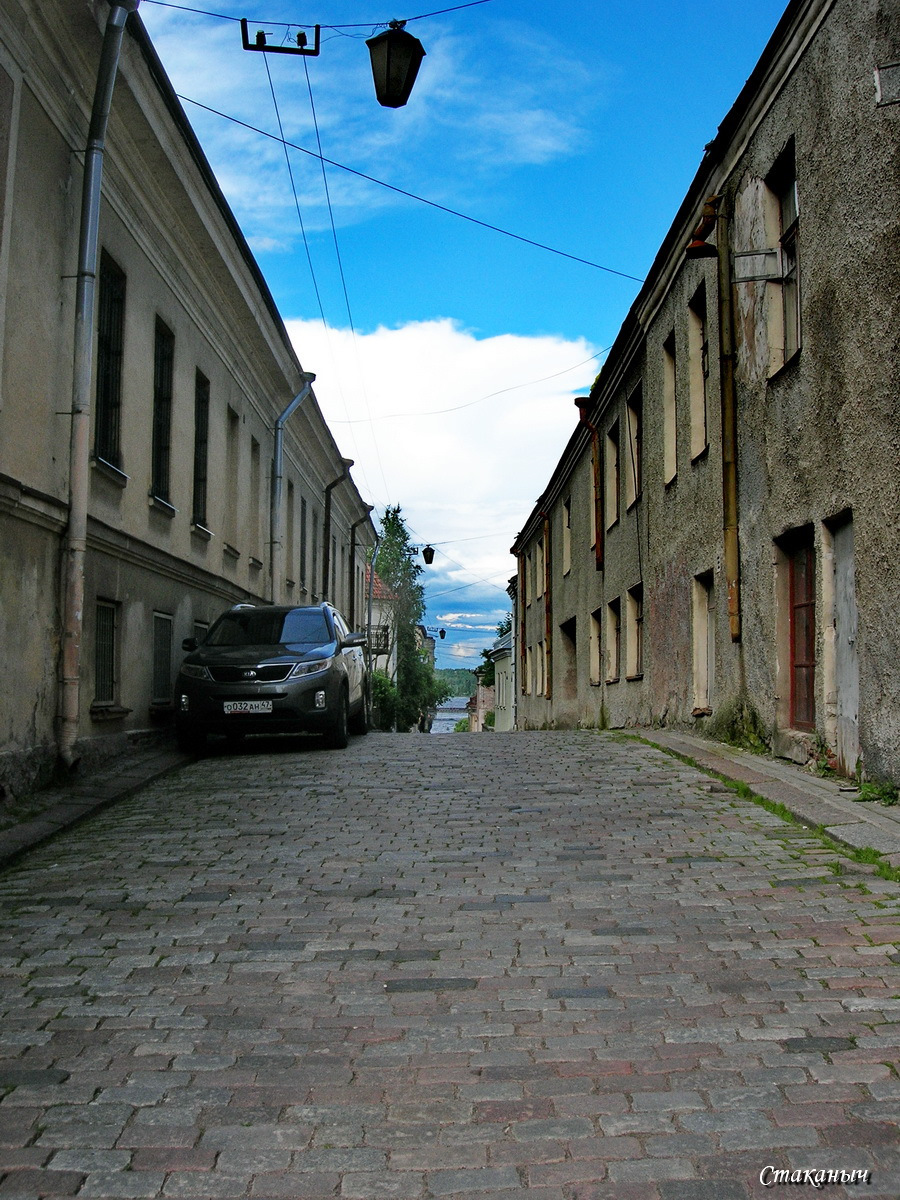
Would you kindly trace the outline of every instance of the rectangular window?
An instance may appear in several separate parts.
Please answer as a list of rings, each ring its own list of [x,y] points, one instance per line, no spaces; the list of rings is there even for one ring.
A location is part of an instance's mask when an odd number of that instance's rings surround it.
[[[205,528],[207,523],[208,446],[210,389],[209,380],[198,370],[195,377],[194,442],[192,520],[194,524]]]
[[[663,383],[663,480],[667,486],[675,479],[677,472],[677,454],[676,353],[675,336],[673,331],[664,343],[662,357]]]
[[[688,313],[688,333],[691,451],[692,461],[706,450],[708,445],[707,418],[707,396],[709,372],[709,349],[705,284],[702,284],[691,300]]]
[[[249,510],[251,527],[250,532],[250,554],[259,559],[261,553],[260,544],[260,533],[261,497],[260,493],[261,483],[261,455],[260,444],[255,437],[251,437],[250,480]]]
[[[779,245],[782,334],[783,354],[775,357],[775,368],[788,362],[800,350],[801,338],[799,260],[799,210],[794,143],[792,139],[776,162],[766,181],[777,210],[777,228]]]
[[[121,465],[120,437],[126,279],[125,275],[109,255],[103,250],[100,257],[97,300],[98,328],[96,371],[96,410],[94,450],[96,457],[119,469]]]
[[[591,613],[590,624],[590,681],[592,685],[598,685],[602,682],[603,672],[601,631],[602,633],[602,609],[596,609]]]
[[[532,603],[534,592],[533,563],[533,554],[529,551],[525,558],[524,581],[526,607]]]
[[[95,611],[95,632],[94,669],[95,679],[93,704],[99,706],[110,706],[115,704],[118,698],[118,664],[117,641],[118,606],[115,602],[97,600]]]
[[[293,587],[295,583],[294,571],[295,551],[295,493],[294,484],[289,480],[287,484],[287,506],[284,557],[284,568],[287,587]]]
[[[240,453],[240,417],[230,406],[227,410],[226,425],[226,480],[235,481],[239,480]],[[238,486],[233,484],[224,488],[225,511],[224,534],[225,541],[234,549],[238,540]]]
[[[318,513],[314,510],[311,515],[312,517],[312,524],[311,535],[312,545],[311,556],[312,556],[310,581],[308,585],[313,602],[316,602],[318,579]]]
[[[530,646],[526,648],[525,659],[525,683],[524,690],[526,695],[531,695],[533,690],[533,652]]]
[[[629,451],[629,461],[626,465],[626,504],[629,508],[640,498],[642,491],[642,428],[643,404],[641,387],[637,387],[629,398],[626,407],[626,413]]]
[[[607,682],[617,682],[620,676],[621,634],[621,612],[620,599],[616,598],[607,605],[607,651],[606,674]]]
[[[619,425],[617,420],[606,434],[605,449],[605,516],[607,528],[611,527],[617,522],[619,515],[620,470],[619,463]]]
[[[630,679],[639,678],[643,675],[644,663],[643,655],[644,647],[643,608],[643,584],[628,590],[627,596],[627,650],[626,677]]]
[[[544,594],[545,580],[545,572],[544,549],[543,538],[537,542],[535,552],[535,596],[540,597]]]
[[[300,557],[299,568],[299,575],[301,588],[305,590],[307,585],[307,504],[305,497],[301,497],[300,508],[300,540],[299,553]]]
[[[152,703],[166,703],[172,700],[172,642],[173,622],[172,615],[154,612],[153,621]]]
[[[567,497],[563,503],[562,515],[563,521],[562,556],[562,564],[563,574],[568,574],[571,569],[571,499]]]
[[[709,571],[694,577],[692,593],[693,673],[694,709],[692,715],[697,716],[711,713],[715,664],[715,639],[713,573]]]
[[[168,505],[170,501],[171,433],[173,386],[174,335],[157,317],[155,333],[151,494]]]
[[[816,656],[815,563],[814,549],[811,535],[788,549],[790,600],[791,722],[792,728],[810,730],[815,729],[815,660]]]

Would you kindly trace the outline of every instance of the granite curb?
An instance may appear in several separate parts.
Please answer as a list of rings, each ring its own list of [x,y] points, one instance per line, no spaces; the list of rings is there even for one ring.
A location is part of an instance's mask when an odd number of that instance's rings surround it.
[[[68,785],[45,789],[38,793],[42,801],[41,810],[31,817],[0,831],[0,870],[8,867],[23,854],[94,813],[132,794],[153,781],[191,761],[189,756],[176,749],[173,744],[137,755],[123,765],[120,759],[115,765],[74,777]]]
[[[884,855],[891,866],[900,866],[900,806],[887,808],[874,802],[860,802],[851,781],[818,777],[787,761],[756,754],[679,731],[641,729],[633,731],[648,743],[689,758],[702,768],[735,782],[745,783],[756,794],[772,802],[782,804],[797,820],[809,826],[820,827],[834,840],[854,849],[871,848]]]

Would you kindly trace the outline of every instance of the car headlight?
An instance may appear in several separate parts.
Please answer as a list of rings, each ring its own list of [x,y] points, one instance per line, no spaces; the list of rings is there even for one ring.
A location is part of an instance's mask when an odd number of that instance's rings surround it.
[[[180,669],[182,675],[191,678],[209,680],[212,678],[207,668],[201,665],[183,663]]]
[[[330,659],[305,662],[296,664],[290,673],[289,678],[296,678],[312,674],[326,670],[330,666]]]

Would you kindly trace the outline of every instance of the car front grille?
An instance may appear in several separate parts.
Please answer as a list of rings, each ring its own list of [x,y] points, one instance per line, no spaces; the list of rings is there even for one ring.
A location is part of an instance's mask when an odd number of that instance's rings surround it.
[[[295,664],[289,663],[254,667],[210,666],[208,669],[214,681],[218,683],[228,683],[245,684],[275,682],[282,682],[286,680]]]

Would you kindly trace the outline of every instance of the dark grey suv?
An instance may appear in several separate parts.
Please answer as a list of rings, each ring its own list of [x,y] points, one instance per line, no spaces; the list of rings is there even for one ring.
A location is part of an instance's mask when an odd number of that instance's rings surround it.
[[[279,733],[320,732],[330,748],[345,748],[349,732],[366,734],[369,723],[367,675],[364,654],[365,634],[350,632],[341,614],[330,604],[299,607],[238,605],[223,614],[213,623],[201,644],[191,637],[182,643],[189,652],[181,666],[174,690],[176,733],[180,747],[195,752],[202,750],[208,734],[235,735]]]

